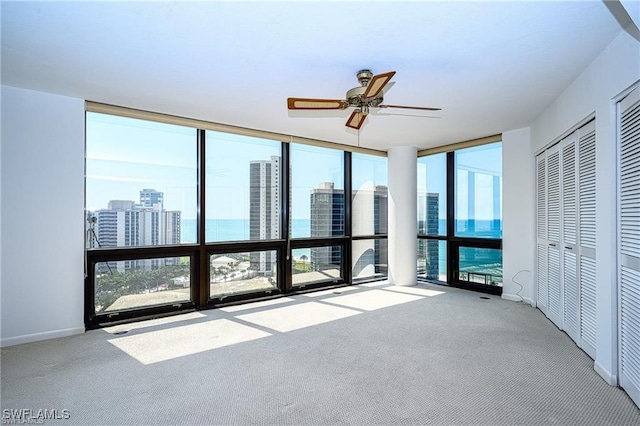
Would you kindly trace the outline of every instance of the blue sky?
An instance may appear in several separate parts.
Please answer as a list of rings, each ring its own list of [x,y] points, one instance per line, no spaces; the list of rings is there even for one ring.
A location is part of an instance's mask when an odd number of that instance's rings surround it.
[[[88,210],[106,208],[110,200],[121,199],[138,201],[140,189],[149,188],[164,192],[165,210],[181,210],[185,219],[196,217],[197,146],[196,129],[87,112],[87,129],[86,206]],[[206,147],[207,173],[207,218],[249,218],[249,161],[254,160],[267,160],[280,154],[280,142],[226,133],[208,131]],[[335,182],[335,189],[343,189],[343,151],[296,144],[291,144],[293,218],[309,218],[309,192],[321,182]],[[375,185],[387,185],[385,158],[354,154],[353,186],[357,188],[373,178]]]
[[[468,173],[475,172],[474,198],[475,202],[475,219],[488,220],[494,218],[493,191],[493,176],[502,176],[501,144],[497,143],[456,151],[456,181],[457,185],[456,194],[457,217],[462,220],[469,219],[468,204],[469,189],[467,185]],[[446,153],[418,158],[417,172],[418,180],[417,184],[418,194],[431,193],[440,193],[439,212],[439,218],[446,219]]]
[[[164,192],[165,210],[181,210],[184,219],[196,218],[197,147],[196,130],[191,128],[93,113],[87,113],[86,178],[86,206],[88,210],[107,208],[109,200],[120,199],[138,201],[140,189],[149,188]],[[207,219],[247,219],[249,215],[249,161],[254,160],[267,160],[280,154],[280,142],[226,133],[208,131],[206,151],[207,163]],[[292,219],[309,218],[309,193],[322,182],[334,182],[336,189],[343,189],[343,155],[341,151],[298,144],[291,144],[292,186]],[[458,217],[466,220],[468,191],[464,184],[468,170],[476,172],[475,198],[475,214],[478,219],[493,218],[493,175],[501,176],[501,144],[492,144],[458,151],[456,158],[458,187],[457,193]],[[445,154],[418,159],[418,193],[441,192],[440,218],[446,217],[445,186]],[[366,184],[387,185],[387,160],[383,157],[353,154],[353,185],[356,190]]]

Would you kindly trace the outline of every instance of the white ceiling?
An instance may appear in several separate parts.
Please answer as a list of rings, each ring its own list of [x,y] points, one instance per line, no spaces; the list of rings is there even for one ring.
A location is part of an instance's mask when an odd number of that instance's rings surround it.
[[[358,132],[343,126],[351,110],[332,112],[288,112],[286,97],[344,98],[346,90],[359,85],[354,74],[365,67],[376,73],[397,71],[384,103],[442,107],[438,113],[391,109],[369,116],[359,135],[361,146],[385,150],[396,145],[411,145],[421,149],[485,136],[528,126],[585,68],[622,29],[602,1],[537,2],[425,2],[334,2],[106,2],[2,2],[2,84],[239,126],[354,145],[358,144]]]

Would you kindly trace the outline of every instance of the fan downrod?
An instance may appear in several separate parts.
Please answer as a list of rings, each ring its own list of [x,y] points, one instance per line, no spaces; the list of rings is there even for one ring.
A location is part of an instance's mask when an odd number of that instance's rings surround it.
[[[363,87],[367,87],[373,76],[373,74],[370,70],[366,69],[364,69],[357,72],[356,77],[359,82]]]

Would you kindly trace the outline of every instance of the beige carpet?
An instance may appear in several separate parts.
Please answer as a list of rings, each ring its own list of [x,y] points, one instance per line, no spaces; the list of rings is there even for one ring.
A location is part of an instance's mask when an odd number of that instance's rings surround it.
[[[2,349],[1,378],[3,424],[20,415],[59,417],[44,424],[121,425],[152,424],[283,424],[306,425],[324,424],[391,425],[640,425],[640,411],[621,389],[609,387],[593,370],[593,361],[538,311],[529,306],[458,289],[425,284],[407,288],[373,284],[314,293],[96,330],[77,336]]]

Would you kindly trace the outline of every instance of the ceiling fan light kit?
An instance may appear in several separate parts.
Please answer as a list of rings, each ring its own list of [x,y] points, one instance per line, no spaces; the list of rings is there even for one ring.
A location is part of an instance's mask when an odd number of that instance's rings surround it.
[[[289,110],[343,110],[349,107],[354,107],[355,109],[347,121],[346,126],[351,128],[358,129],[363,125],[370,108],[397,108],[435,111],[441,108],[394,105],[383,105],[383,90],[395,74],[395,71],[374,75],[369,69],[364,69],[356,72],[356,77],[361,85],[347,91],[346,96],[346,100],[326,99],[298,98],[288,98],[287,103]]]

